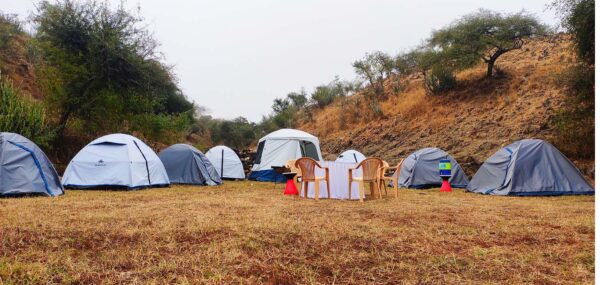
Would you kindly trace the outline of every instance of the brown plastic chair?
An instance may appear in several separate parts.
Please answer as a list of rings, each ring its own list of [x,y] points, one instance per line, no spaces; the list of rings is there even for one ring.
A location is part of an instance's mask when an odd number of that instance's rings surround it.
[[[351,199],[352,186],[352,182],[359,182],[359,198],[362,203],[363,201],[363,197],[365,194],[364,183],[369,183],[370,187],[371,195],[374,195],[374,190],[376,186],[379,195],[381,199],[382,195],[378,184],[380,175],[380,169],[383,165],[383,161],[379,158],[369,157],[364,160],[358,164],[355,168],[350,168],[348,176],[349,178],[349,199]],[[362,168],[362,177],[353,177],[352,172],[357,169]]]
[[[387,197],[387,182],[390,181],[393,183],[393,188],[395,191],[395,196],[397,199],[398,195],[398,182],[400,174],[400,170],[404,159],[402,159],[395,167],[391,168],[387,162],[384,162],[384,166],[380,168],[380,175],[378,184],[381,188],[382,185],[386,195]],[[385,176],[386,172],[390,169],[394,169],[394,173],[390,176]]]
[[[300,169],[295,165],[297,160],[298,159],[291,159],[293,160],[288,160],[285,165],[285,167],[290,169],[290,171],[296,173],[296,174],[293,179],[295,184],[296,184],[297,189],[301,189],[299,183],[299,177],[300,179],[302,177],[302,173]]]
[[[300,169],[302,175],[301,178],[304,188],[304,197],[307,197],[308,189],[308,183],[313,182],[315,186],[315,200],[319,200],[319,185],[321,181],[325,180],[327,184],[327,190],[328,198],[331,198],[330,190],[329,173],[329,167],[322,167],[316,160],[306,157],[296,159],[295,166]],[[325,170],[325,176],[319,177],[315,176],[316,167],[320,168]]]

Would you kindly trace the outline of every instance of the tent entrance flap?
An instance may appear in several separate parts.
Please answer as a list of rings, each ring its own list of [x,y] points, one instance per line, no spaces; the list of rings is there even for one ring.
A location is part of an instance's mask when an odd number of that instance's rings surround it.
[[[304,157],[309,157],[318,161],[320,160],[317,148],[315,144],[309,141],[301,141],[300,143],[302,155]]]
[[[261,163],[261,159],[262,155],[265,145],[265,142],[267,141],[261,141],[258,146],[254,162],[254,164],[259,164]]]

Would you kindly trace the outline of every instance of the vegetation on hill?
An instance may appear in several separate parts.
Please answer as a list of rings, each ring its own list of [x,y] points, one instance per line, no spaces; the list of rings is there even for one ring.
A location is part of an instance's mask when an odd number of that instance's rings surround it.
[[[553,125],[558,131],[558,135],[553,139],[569,156],[588,159],[594,159],[595,147],[594,141],[595,131],[595,22],[595,0],[563,0],[552,3],[562,18],[562,24],[573,37],[574,47],[579,60],[566,67],[557,79],[558,85],[566,88],[568,96],[566,105],[559,109],[552,120]]]

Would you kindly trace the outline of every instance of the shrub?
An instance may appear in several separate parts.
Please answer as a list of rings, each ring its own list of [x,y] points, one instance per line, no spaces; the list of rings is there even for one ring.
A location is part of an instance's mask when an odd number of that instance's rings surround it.
[[[15,88],[10,80],[6,78],[0,77],[0,130],[4,132],[12,132],[20,134],[35,142],[41,146],[46,147],[52,135],[47,126],[46,114],[42,105],[23,95]]]
[[[437,95],[441,93],[452,89],[456,84],[456,78],[452,70],[448,68],[440,66],[435,66],[425,77],[425,84],[428,95]]]

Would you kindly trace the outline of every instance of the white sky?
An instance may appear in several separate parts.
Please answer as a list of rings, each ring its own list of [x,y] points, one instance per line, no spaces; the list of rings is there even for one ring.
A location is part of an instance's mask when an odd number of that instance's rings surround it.
[[[503,12],[516,12],[523,9],[536,15],[541,21],[554,27],[557,22],[554,12],[545,9],[550,0],[531,0],[475,1],[471,0],[443,1],[423,0],[419,1],[363,0],[256,0],[249,1],[217,0],[184,1],[180,0],[129,0],[126,5],[133,7],[140,6],[141,12],[157,40],[162,44],[160,48],[168,65],[174,65],[183,92],[195,102],[208,108],[212,116],[230,119],[241,115],[253,121],[259,121],[261,116],[270,112],[273,99],[304,87],[310,92],[314,86],[330,82],[337,74],[343,79],[351,80],[355,78],[351,63],[368,52],[379,50],[393,54],[416,46],[434,30],[442,27],[463,15],[482,8]],[[32,12],[37,1],[23,0],[0,0],[0,9],[5,13],[17,13],[23,20]],[[108,1],[119,4],[119,0]]]

